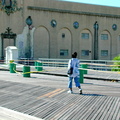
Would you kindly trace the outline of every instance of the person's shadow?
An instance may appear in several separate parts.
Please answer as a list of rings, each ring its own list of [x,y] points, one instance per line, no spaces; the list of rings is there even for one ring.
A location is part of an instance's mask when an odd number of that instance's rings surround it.
[[[84,93],[79,95],[90,96],[107,96],[105,95],[96,94],[92,94],[86,93],[88,94]]]
[[[85,93],[80,94],[78,93],[73,93],[73,94],[85,96],[107,96],[105,95],[97,94]]]

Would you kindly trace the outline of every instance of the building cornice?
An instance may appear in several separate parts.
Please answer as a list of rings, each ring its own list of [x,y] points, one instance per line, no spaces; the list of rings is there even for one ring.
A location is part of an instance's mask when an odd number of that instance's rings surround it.
[[[49,8],[39,7],[31,6],[26,7],[30,10],[44,11],[54,12],[63,13],[76,14],[83,15],[96,16],[103,17],[116,18],[120,18],[120,15],[111,14],[97,13],[89,12],[79,11],[65,10],[61,9]]]

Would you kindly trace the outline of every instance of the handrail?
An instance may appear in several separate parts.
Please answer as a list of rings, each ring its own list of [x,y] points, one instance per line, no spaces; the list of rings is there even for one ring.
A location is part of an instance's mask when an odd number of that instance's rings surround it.
[[[120,69],[119,67],[120,65],[114,65],[115,62],[120,62],[120,61],[104,60],[88,60],[80,59],[80,65],[85,64],[87,64],[88,68],[87,66],[87,69],[99,70],[106,71],[112,71],[110,70],[114,68],[112,67],[117,67],[114,69]],[[35,61],[39,61],[43,63],[43,66],[54,67],[67,67],[68,65],[68,63],[69,59],[58,59],[40,58],[36,60],[33,60],[28,59],[28,60],[24,58],[24,59],[19,60],[15,60],[13,61],[19,64],[26,65],[34,65],[34,63]]]

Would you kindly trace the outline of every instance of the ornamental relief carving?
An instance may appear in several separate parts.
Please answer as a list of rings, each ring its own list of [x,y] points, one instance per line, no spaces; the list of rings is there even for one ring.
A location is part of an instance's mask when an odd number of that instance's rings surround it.
[[[11,15],[10,14],[15,12],[18,11],[22,10],[21,6],[20,8],[18,8],[17,1],[18,0],[0,0],[0,10],[4,11],[4,13],[5,11],[7,15]]]

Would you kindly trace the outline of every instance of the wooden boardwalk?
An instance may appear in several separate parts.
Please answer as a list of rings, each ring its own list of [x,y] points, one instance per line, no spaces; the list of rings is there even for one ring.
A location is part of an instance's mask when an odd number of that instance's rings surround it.
[[[36,75],[30,78],[23,78],[14,74],[7,74],[7,72],[4,74],[7,76],[1,76],[0,79],[0,106],[6,108],[23,113],[40,118],[47,120],[120,120],[120,96],[105,95],[100,92],[96,94],[97,93],[92,93],[87,90],[81,95],[78,94],[78,90],[74,87],[74,93],[72,94],[67,94],[67,89],[64,87],[54,87],[58,85],[57,84],[61,84],[58,77],[53,78],[52,76],[42,76],[39,82]],[[114,92],[118,92],[120,83],[117,83],[117,86],[113,86],[114,90]],[[100,87],[92,86],[90,83],[89,87],[94,87],[94,90],[101,91]],[[54,80],[51,82],[55,85],[51,85],[48,81]],[[55,84],[56,78],[57,80],[58,78],[58,82]],[[108,87],[109,88],[111,86],[105,86],[104,84],[104,87]],[[49,84],[45,84],[47,80]],[[22,80],[18,82],[17,79]],[[82,86],[84,87],[88,84],[86,84]],[[43,83],[42,79],[43,80],[44,78],[44,83]],[[64,86],[65,81],[62,85]],[[14,80],[9,80],[9,79],[13,79]],[[22,81],[25,80],[25,82]]]
[[[114,80],[120,82],[120,72],[107,71],[97,70],[87,69],[88,73],[89,74],[84,74],[84,78],[93,79],[103,80],[107,81],[107,80],[109,81]],[[38,72],[39,73],[52,75],[63,76],[67,76],[67,68],[65,67],[49,67],[43,66],[43,70],[42,72]],[[0,70],[9,70],[9,65],[0,65]],[[17,64],[16,69],[18,72],[23,70],[23,65],[18,65]],[[35,66],[31,66],[31,71],[37,72],[37,70],[36,71]]]

